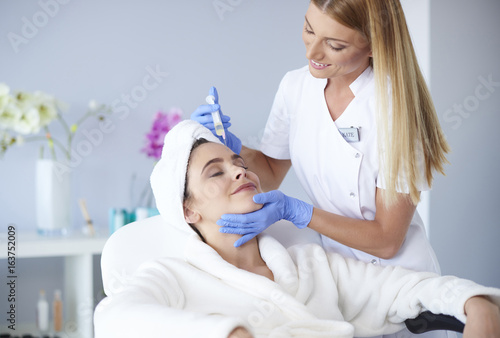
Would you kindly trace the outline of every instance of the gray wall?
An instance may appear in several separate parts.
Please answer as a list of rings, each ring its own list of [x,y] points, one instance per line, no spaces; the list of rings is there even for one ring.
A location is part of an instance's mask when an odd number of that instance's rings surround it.
[[[120,110],[112,119],[114,130],[103,138],[73,171],[72,184],[74,201],[83,196],[96,226],[106,232],[108,207],[133,207],[130,191],[131,177],[135,174],[145,186],[154,163],[139,152],[155,111],[176,106],[184,110],[186,118],[203,101],[211,84],[218,87],[224,112],[232,116],[233,130],[249,146],[257,146],[279,81],[286,71],[300,67],[307,63],[301,36],[303,19],[308,0],[202,1],[121,1],[117,0],[61,1],[58,8],[45,6],[52,14],[45,23],[38,21],[39,27],[15,51],[8,37],[10,32],[23,36],[23,26],[41,19],[42,4],[55,4],[54,0],[30,1],[0,1],[0,80],[15,89],[45,91],[70,104],[67,119],[74,122],[85,110],[90,98],[110,105],[113,101]],[[432,51],[430,60],[433,94],[453,150],[447,178],[438,177],[431,197],[430,234],[444,271],[475,279],[489,285],[500,286],[499,274],[491,268],[500,257],[497,243],[499,236],[494,203],[499,180],[494,176],[500,163],[492,147],[498,143],[497,122],[498,93],[494,93],[456,129],[443,115],[446,109],[472,95],[482,75],[500,81],[497,63],[499,54],[498,27],[493,15],[499,12],[498,1],[456,1],[434,0],[432,4]],[[0,231],[4,232],[8,223],[15,223],[21,231],[35,230],[34,169],[39,145],[31,143],[9,151],[0,163]],[[20,312],[19,322],[33,318],[33,305],[39,289],[62,288],[60,260],[43,259],[46,270],[35,260],[22,261],[18,288]],[[129,95],[143,82],[148,66],[168,73],[156,89],[148,91],[144,100],[134,102],[137,106],[125,113],[124,95]],[[428,15],[413,11],[406,13],[416,26],[412,33],[418,42],[417,53],[426,66],[429,62],[427,27],[418,30],[418,25],[428,26]],[[306,198],[291,173],[282,190],[294,196]],[[73,228],[77,229],[84,223],[76,204],[73,208]],[[428,1],[406,0],[408,8],[428,7]],[[30,270],[48,271],[44,278],[34,280]],[[231,3],[223,13],[216,11],[214,4]],[[80,129],[90,131],[98,127],[97,123],[90,121]],[[476,136],[481,126],[488,129],[484,140]],[[5,283],[0,283],[0,293],[5,295]],[[3,299],[0,309],[7,308]]]
[[[500,221],[499,217],[500,165],[500,154],[498,150],[500,143],[500,22],[498,18],[500,11],[500,0],[432,0],[431,5],[431,75],[432,94],[442,125],[452,149],[449,160],[452,164],[446,167],[447,177],[438,176],[431,194],[430,212],[431,222],[430,237],[441,264],[443,273],[463,276],[491,286],[500,287]],[[485,86],[491,80],[493,84]]]

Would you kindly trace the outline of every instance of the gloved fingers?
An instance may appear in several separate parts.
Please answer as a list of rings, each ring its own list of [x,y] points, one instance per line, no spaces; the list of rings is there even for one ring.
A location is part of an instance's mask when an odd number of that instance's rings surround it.
[[[219,232],[227,234],[232,234],[245,235],[251,233],[258,233],[260,232],[258,228],[250,227],[240,227],[224,226],[219,229]]]
[[[210,95],[214,96],[214,103],[218,104],[218,98],[219,100],[218,93],[216,87],[212,86],[209,90],[209,95]]]
[[[211,113],[220,110],[220,106],[217,104],[205,104],[197,107],[197,109],[191,114],[190,118],[197,121],[201,123],[199,119],[201,117],[206,118],[210,118],[211,120]]]
[[[229,116],[223,114],[222,110],[220,109],[220,105],[216,104],[219,106],[219,115],[223,124],[224,128],[228,129],[227,128],[231,125],[229,122],[231,119]],[[228,123],[230,124],[228,125],[227,125]]]
[[[235,234],[242,235],[243,233],[242,229],[237,227],[232,227],[222,226],[219,230],[219,232],[227,234]]]
[[[229,224],[238,224],[235,226],[252,226],[253,223],[257,223],[263,219],[265,219],[265,215],[264,208],[250,213],[244,214],[223,214],[220,220],[228,223]]]
[[[234,243],[234,247],[238,247],[244,244],[256,236],[257,236],[257,233],[251,233],[243,236]]]
[[[226,128],[226,134],[227,146],[236,154],[240,154],[242,146],[241,140],[236,136],[228,130]]]
[[[281,191],[277,190],[273,190],[268,192],[257,194],[253,196],[253,201],[258,204],[265,204],[269,203],[276,202],[282,199],[284,195]]]
[[[220,114],[222,123],[224,124],[229,122],[231,118],[228,116],[222,114],[222,111]]]
[[[216,224],[222,227],[232,228],[239,229],[237,228],[244,229],[251,229],[258,228],[259,224],[255,222],[248,222],[244,219],[246,218],[238,217],[238,220],[230,220],[222,219],[222,218],[217,221]],[[235,214],[234,216],[244,216],[246,215]],[[228,215],[232,216],[234,215],[233,214],[228,214]]]
[[[215,126],[212,120],[209,121],[211,122],[205,123],[199,123],[201,124],[205,127],[210,130],[215,134]],[[229,123],[224,123],[223,126],[226,129],[230,127],[231,125],[231,123],[227,122]]]

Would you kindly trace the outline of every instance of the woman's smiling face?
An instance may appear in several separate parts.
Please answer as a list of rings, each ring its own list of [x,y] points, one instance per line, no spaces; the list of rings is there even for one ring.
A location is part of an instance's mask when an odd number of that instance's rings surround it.
[[[222,144],[208,142],[200,145],[192,151],[188,167],[187,178],[187,186],[188,198],[184,206],[201,217],[196,223],[200,221],[215,223],[224,213],[248,213],[259,209],[263,206],[253,202],[253,196],[261,192],[260,181],[256,174],[248,170],[242,157],[236,154]]]
[[[311,3],[307,11],[305,19],[304,29],[302,37],[306,48],[306,56],[309,60],[309,68],[312,75],[318,78],[331,78],[353,74],[356,77],[370,64],[371,50],[369,43],[364,39],[360,33],[341,24],[322,11],[315,5]]]

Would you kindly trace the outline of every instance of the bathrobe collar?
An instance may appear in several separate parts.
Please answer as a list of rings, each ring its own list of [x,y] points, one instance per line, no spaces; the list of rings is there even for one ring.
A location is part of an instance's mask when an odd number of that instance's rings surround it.
[[[257,237],[261,256],[273,273],[275,282],[265,277],[238,268],[224,260],[215,250],[205,243],[196,235],[191,236],[188,240],[186,247],[185,255],[187,262],[219,279],[230,286],[243,291],[263,301],[272,303],[291,321],[281,326],[277,327],[270,333],[269,337],[296,336],[289,333],[293,331],[303,332],[297,336],[303,337],[325,337],[348,338],[352,337],[354,329],[352,325],[342,320],[323,320],[315,316],[300,299],[300,281],[297,267],[287,249],[271,236],[262,234]]]
[[[298,289],[299,280],[296,271],[296,267],[286,250],[277,240],[269,236],[262,234],[258,236],[260,252],[262,257],[273,273],[276,283],[266,277],[252,273],[242,269],[238,268],[222,259],[220,255],[212,248],[208,245],[203,243],[196,235],[189,237],[185,254],[187,262],[201,270],[205,271],[232,287],[242,290],[251,295],[266,301],[270,301],[276,305],[284,314],[292,320],[307,319],[315,320],[315,316],[308,310],[306,306],[295,298],[295,294]],[[283,285],[279,284],[280,281],[287,281]]]
[[[295,295],[299,284],[296,266],[285,248],[276,239],[264,234],[260,234],[257,238],[259,242],[259,248],[262,258],[273,273],[275,282],[263,276],[255,274],[239,268],[227,262],[211,247],[202,241],[197,235],[192,235],[188,240],[186,247],[185,255],[187,262],[221,279],[226,281],[233,286],[239,285],[246,290],[250,288],[258,292],[258,290],[267,290],[271,286],[273,288],[282,287],[288,294]]]

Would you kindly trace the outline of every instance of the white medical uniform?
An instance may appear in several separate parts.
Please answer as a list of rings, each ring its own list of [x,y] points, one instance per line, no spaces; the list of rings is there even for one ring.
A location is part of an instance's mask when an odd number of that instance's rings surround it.
[[[377,139],[376,96],[373,70],[370,66],[349,86],[355,97],[337,120],[333,122],[327,106],[324,91],[328,79],[319,79],[312,76],[309,71],[309,66],[300,69],[289,72],[283,78],[278,89],[262,140],[261,150],[265,155],[277,159],[290,159],[299,181],[311,200],[314,206],[329,212],[356,219],[373,220],[376,212],[375,196],[377,187],[384,188],[384,181],[379,162]],[[422,220],[416,210],[410,225],[404,242],[399,252],[393,259],[386,260],[346,246],[322,235],[323,245],[326,250],[339,253],[346,257],[350,257],[377,265],[397,265],[417,271],[428,271],[440,273],[439,264],[427,238]],[[351,127],[359,128],[359,142],[347,142],[338,129]],[[423,181],[418,187],[421,192],[430,188]],[[441,332],[432,337],[443,337]],[[423,168],[423,163],[417,164]]]

